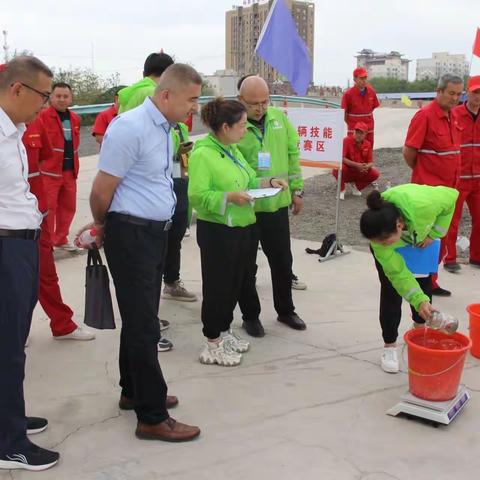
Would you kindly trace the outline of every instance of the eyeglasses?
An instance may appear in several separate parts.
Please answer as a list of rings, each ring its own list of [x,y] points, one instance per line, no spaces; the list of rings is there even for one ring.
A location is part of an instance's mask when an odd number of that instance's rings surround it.
[[[256,107],[267,108],[270,102],[269,100],[264,100],[266,101],[253,103],[248,102],[242,97],[243,102],[250,107],[254,108]]]
[[[43,98],[43,103],[46,104],[50,98],[51,92],[48,93],[42,92],[24,83],[20,82],[21,85],[33,91],[39,95]]]

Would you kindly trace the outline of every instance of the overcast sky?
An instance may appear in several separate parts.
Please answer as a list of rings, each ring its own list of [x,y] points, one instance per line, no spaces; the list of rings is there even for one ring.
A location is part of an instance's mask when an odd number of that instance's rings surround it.
[[[143,62],[148,53],[162,49],[166,52],[175,55],[176,60],[193,64],[201,73],[210,74],[225,67],[225,13],[233,4],[240,5],[242,0],[137,0],[133,1],[111,0],[53,1],[23,0],[19,2],[2,0],[0,19],[0,30],[8,29],[10,50],[29,49],[51,66],[59,67],[92,66],[92,45],[94,54],[94,71],[104,76],[119,71],[122,83],[131,83],[141,77]],[[469,61],[477,26],[480,26],[480,0],[316,0],[314,82],[320,84],[345,86],[355,64],[354,54],[365,47],[378,51],[398,50],[410,59],[430,57],[433,51],[446,51],[466,54]],[[472,72],[480,75],[480,60],[474,60]],[[410,65],[410,78],[414,78],[415,62]]]

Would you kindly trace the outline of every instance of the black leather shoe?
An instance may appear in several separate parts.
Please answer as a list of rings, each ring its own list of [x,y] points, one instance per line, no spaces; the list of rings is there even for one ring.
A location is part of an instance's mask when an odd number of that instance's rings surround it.
[[[278,321],[285,324],[291,328],[293,329],[300,330],[304,330],[307,328],[305,323],[304,322],[296,313],[293,313],[289,315],[279,315],[277,318]]]
[[[248,335],[259,338],[265,336],[265,332],[263,326],[260,321],[261,320],[257,320],[253,321],[244,321],[242,325],[243,329],[244,328]]]
[[[451,296],[451,291],[439,287],[432,289],[432,295],[438,296],[447,297]]]

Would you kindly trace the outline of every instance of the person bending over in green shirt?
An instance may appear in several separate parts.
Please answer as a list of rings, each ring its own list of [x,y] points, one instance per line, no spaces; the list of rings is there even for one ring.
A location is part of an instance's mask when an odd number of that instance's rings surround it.
[[[381,366],[384,371],[397,374],[399,367],[396,344],[401,316],[402,297],[411,304],[414,327],[424,324],[434,311],[431,304],[432,284],[431,275],[414,275],[407,267],[403,257],[397,250],[407,245],[422,248],[428,247],[433,241],[446,236],[454,212],[458,191],[449,187],[406,184],[389,189],[381,194],[377,191],[371,192],[367,199],[368,210],[363,213],[360,220],[360,231],[369,240],[381,284],[380,307],[380,323],[385,344],[381,359]]]
[[[203,302],[201,315],[206,342],[199,358],[201,363],[231,366],[240,364],[243,353],[249,349],[249,343],[239,338],[231,328],[234,310],[240,295],[245,276],[255,268],[251,249],[257,249],[253,229],[256,221],[253,198],[246,191],[253,188],[279,187],[285,190],[288,186],[284,180],[272,178],[259,179],[254,171],[248,164],[235,144],[245,135],[247,122],[246,108],[238,101],[218,98],[204,105],[201,115],[202,121],[212,132],[197,142],[189,160],[189,181],[188,194],[191,205],[197,212],[197,242],[200,248],[201,257]],[[260,306],[256,290],[250,300]]]

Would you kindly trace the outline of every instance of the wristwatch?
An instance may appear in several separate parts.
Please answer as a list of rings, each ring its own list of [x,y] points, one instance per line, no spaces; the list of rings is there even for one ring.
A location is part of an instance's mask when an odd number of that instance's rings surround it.
[[[295,190],[293,193],[293,195],[299,197],[299,198],[303,198],[304,194],[304,190]]]

